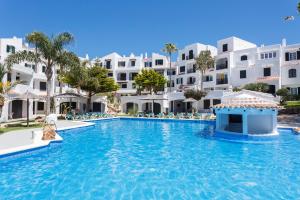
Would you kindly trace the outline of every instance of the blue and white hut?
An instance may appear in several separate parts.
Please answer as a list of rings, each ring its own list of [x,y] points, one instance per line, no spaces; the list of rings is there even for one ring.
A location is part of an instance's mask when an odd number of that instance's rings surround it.
[[[243,90],[239,92],[229,92],[221,98],[221,104],[216,105],[213,107],[215,111],[216,115],[216,132],[236,134],[243,135],[273,135],[277,134],[277,115],[279,107],[277,99],[273,95],[265,93],[257,92],[247,90]]]

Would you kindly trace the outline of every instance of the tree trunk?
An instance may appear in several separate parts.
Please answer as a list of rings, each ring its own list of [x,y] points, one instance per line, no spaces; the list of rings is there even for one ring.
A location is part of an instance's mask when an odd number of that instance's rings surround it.
[[[52,89],[51,85],[52,87],[51,78],[47,78],[47,87],[46,85],[47,89],[46,87],[47,91],[46,104],[46,116],[50,114],[50,110],[51,100],[50,98],[51,94],[51,87]]]
[[[59,81],[60,85],[59,93],[62,94],[63,84],[64,83],[60,82]]]
[[[87,111],[90,112],[91,112],[91,103],[92,93],[90,92],[88,93],[87,106]]]
[[[170,68],[169,75],[169,92],[171,92],[171,86],[172,88],[171,80],[172,76],[171,63],[171,54],[169,54],[169,64]]]
[[[203,71],[201,71],[201,91],[203,91]]]

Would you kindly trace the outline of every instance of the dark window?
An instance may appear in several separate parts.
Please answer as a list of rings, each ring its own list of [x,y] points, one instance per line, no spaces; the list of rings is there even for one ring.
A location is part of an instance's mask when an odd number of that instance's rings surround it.
[[[227,69],[228,67],[228,62],[227,58],[220,58],[222,59],[218,59],[216,63],[216,70]]]
[[[222,47],[222,51],[224,52],[228,51],[228,44],[223,44]]]
[[[126,83],[122,83],[124,84],[121,84],[121,88],[127,88],[127,84]]]
[[[240,79],[246,78],[246,70],[241,70],[240,73]]]
[[[7,81],[11,82],[11,73],[7,73]]]
[[[106,69],[111,69],[111,60],[106,60]]]
[[[131,73],[129,78],[130,80],[134,80],[134,79],[137,75],[139,73]]]
[[[177,78],[176,80],[176,84],[183,84],[183,78]]]
[[[242,115],[234,114],[229,114],[229,123],[242,123]]]
[[[297,51],[297,60],[300,60],[300,51]]]
[[[277,93],[276,92],[276,86],[274,85],[269,85],[268,92],[268,93],[273,94]]]
[[[185,60],[185,54],[183,52],[182,56],[182,60]]]
[[[16,75],[16,81],[20,81],[20,75]]]
[[[108,75],[108,77],[113,77],[113,73],[111,72],[109,72]]]
[[[195,77],[189,77],[188,80],[188,84],[194,84],[196,80]]]
[[[248,59],[247,55],[242,55],[241,57],[241,61],[246,61]]]
[[[264,76],[266,77],[267,76],[271,76],[271,68],[264,68]]]
[[[126,81],[125,80],[127,79],[126,74],[127,73],[122,73],[118,74],[118,80]]]
[[[296,73],[296,69],[289,69],[288,72],[289,78],[295,78],[297,76]]]
[[[203,101],[204,105],[204,109],[209,109],[210,107],[210,100],[208,99],[206,99]]]
[[[185,66],[181,66],[180,69],[180,73],[185,73]]]
[[[7,45],[6,48],[6,52],[9,53],[15,53],[15,47],[11,45]]]
[[[163,65],[163,59],[158,59],[156,60],[155,61],[155,65]]]
[[[193,50],[190,50],[189,53],[189,59],[193,59],[194,57]]]
[[[221,100],[219,99],[213,99],[213,105],[216,105],[221,103]]]
[[[42,72],[45,73],[46,71],[46,66],[42,66]]]
[[[135,60],[131,60],[131,66],[135,66],[136,61]]]
[[[125,67],[126,63],[125,61],[119,61],[118,63],[118,67]]]
[[[286,52],[285,55],[285,61],[289,61],[289,52]]]
[[[46,82],[40,82],[40,90],[42,91],[46,91]]]
[[[41,111],[44,110],[44,102],[38,102],[37,105],[37,110]]]

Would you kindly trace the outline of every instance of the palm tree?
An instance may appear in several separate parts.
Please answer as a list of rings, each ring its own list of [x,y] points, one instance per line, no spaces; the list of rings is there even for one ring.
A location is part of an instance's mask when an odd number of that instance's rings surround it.
[[[172,72],[171,65],[172,67],[171,63],[171,59],[172,53],[174,53],[178,51],[178,50],[175,44],[170,43],[166,43],[163,50],[161,50],[169,55],[169,63],[170,67],[169,78],[169,92],[171,92],[171,84]]]
[[[45,73],[47,78],[47,90],[46,113],[47,116],[50,112],[50,105],[51,85],[51,81],[53,77],[53,70],[55,65],[62,66],[60,65],[65,65],[65,62],[69,62],[68,59],[65,60],[61,58],[65,56],[70,52],[65,51],[64,47],[69,44],[74,40],[73,36],[68,32],[64,32],[52,37],[48,37],[48,36],[41,32],[33,32],[26,36],[27,41],[34,46],[35,52],[25,50],[17,52],[8,56],[5,61],[10,68],[13,64],[17,64],[24,61],[33,62],[37,64],[38,63],[45,65],[46,69]],[[64,63],[61,61],[64,60]]]
[[[201,91],[203,91],[203,77],[206,71],[207,70],[214,67],[214,60],[211,54],[210,50],[204,50],[206,51],[201,51],[199,55],[195,58],[196,62],[196,69],[200,71],[201,75]]]

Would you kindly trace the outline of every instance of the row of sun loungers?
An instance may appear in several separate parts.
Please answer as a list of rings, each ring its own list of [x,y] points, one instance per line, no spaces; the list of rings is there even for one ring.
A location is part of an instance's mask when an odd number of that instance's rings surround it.
[[[209,120],[213,120],[215,119],[215,115],[211,113],[177,113],[175,116],[175,114],[171,112],[167,114],[161,113],[160,113],[156,115],[153,113],[149,113],[147,114],[143,113],[139,113],[135,115],[135,117],[139,117],[154,118],[160,118],[177,119],[194,119]]]
[[[106,118],[113,117],[112,115],[105,113],[91,112],[93,113],[77,114],[67,113],[65,117],[66,120],[88,120],[93,119]]]

